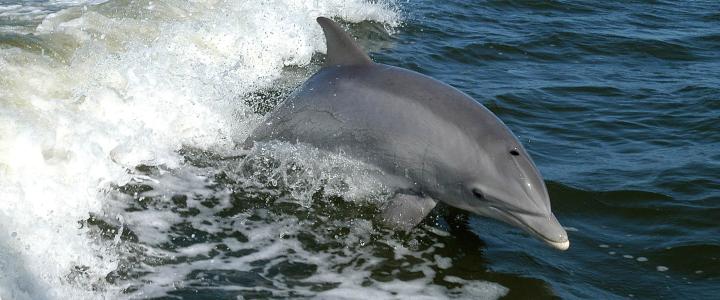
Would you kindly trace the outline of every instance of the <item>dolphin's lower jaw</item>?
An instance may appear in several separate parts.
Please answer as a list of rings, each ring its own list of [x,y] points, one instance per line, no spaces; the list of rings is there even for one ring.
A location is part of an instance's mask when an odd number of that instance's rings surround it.
[[[493,217],[522,229],[541,240],[550,246],[558,250],[566,250],[569,248],[570,244],[567,234],[564,228],[562,227],[553,214],[546,216],[519,214],[507,211],[494,207],[489,207],[495,214]]]
[[[546,243],[552,247],[558,250],[564,251],[568,249],[570,245],[569,239],[563,242],[555,242],[547,240],[545,240]]]

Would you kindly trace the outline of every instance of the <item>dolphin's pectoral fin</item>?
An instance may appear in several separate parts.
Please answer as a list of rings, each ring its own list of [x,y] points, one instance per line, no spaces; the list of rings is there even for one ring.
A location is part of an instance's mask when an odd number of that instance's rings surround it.
[[[372,60],[367,55],[354,41],[349,35],[334,22],[331,20],[320,16],[317,21],[322,28],[326,38],[327,50],[326,66],[345,65],[362,65],[371,64]]]
[[[383,209],[381,216],[383,222],[388,225],[406,231],[408,231],[421,222],[425,217],[435,206],[437,202],[432,198],[406,194],[397,194],[396,196],[388,201]]]

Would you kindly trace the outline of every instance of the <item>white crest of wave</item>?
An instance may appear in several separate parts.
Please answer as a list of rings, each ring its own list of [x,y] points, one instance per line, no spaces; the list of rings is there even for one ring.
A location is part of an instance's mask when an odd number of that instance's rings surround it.
[[[80,224],[90,213],[101,214],[110,183],[121,185],[131,179],[127,170],[139,164],[163,165],[167,168],[177,168],[184,163],[177,151],[184,145],[221,152],[227,151],[244,138],[260,119],[243,101],[243,95],[271,86],[280,79],[285,66],[308,64],[314,52],[325,51],[321,31],[314,21],[317,16],[339,17],[351,22],[374,20],[393,26],[399,21],[396,13],[387,3],[356,0],[299,1],[287,0],[264,1],[112,1],[97,5],[68,8],[47,16],[34,32],[35,47],[0,49],[0,200],[0,299],[36,299],[112,297],[120,292],[105,283],[104,276],[118,266],[112,243],[91,238]]]

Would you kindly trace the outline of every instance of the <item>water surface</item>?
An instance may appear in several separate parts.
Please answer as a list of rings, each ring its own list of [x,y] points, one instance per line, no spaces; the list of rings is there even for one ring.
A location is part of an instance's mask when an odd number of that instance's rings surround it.
[[[711,299],[720,294],[720,113],[720,6],[716,1],[626,1],[622,3],[597,3],[593,1],[424,1],[402,2],[320,1],[79,1],[0,1],[0,297],[4,299],[151,298],[412,298],[572,298]],[[268,111],[321,66],[325,42],[313,18],[322,15],[341,20],[370,52],[375,61],[426,73],[467,93],[498,115],[524,143],[546,180],[555,214],[570,234],[571,249],[558,253],[511,226],[442,207],[410,234],[395,233],[373,222],[379,206],[392,192],[374,177],[374,167],[302,146],[267,143],[249,152],[237,147]]]

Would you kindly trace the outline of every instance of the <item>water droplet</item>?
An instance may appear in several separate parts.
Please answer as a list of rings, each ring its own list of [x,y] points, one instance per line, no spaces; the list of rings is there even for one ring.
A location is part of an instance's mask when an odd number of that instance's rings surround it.
[[[645,257],[638,257],[636,260],[640,262],[645,262],[649,260]]]
[[[609,248],[609,245],[605,244],[601,244],[599,245],[598,246],[598,247],[603,248]]]
[[[658,266],[656,267],[657,271],[662,272],[668,271],[669,269],[668,267],[664,266]]]

